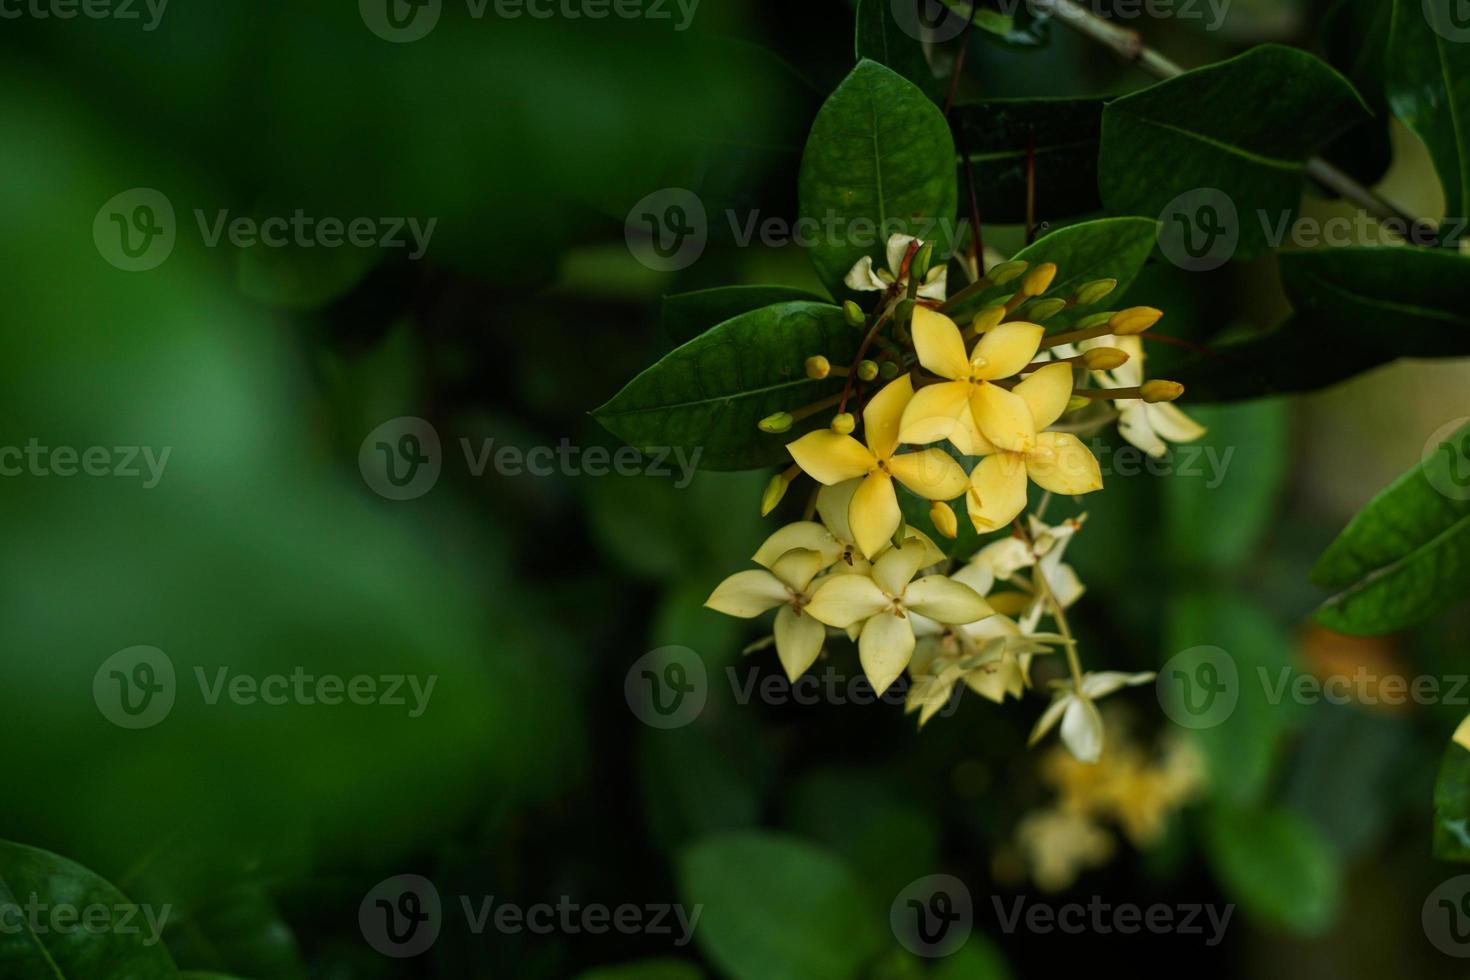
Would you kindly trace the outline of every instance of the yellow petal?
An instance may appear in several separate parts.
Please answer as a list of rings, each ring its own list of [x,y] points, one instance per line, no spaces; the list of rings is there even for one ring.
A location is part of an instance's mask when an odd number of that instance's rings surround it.
[[[802,521],[786,525],[770,535],[753,556],[754,562],[770,569],[777,559],[793,549],[805,549],[818,552],[822,557],[824,568],[838,559],[843,547],[830,530],[819,523],[812,521]]]
[[[880,390],[866,405],[863,412],[865,436],[869,450],[879,459],[885,459],[892,454],[899,444],[899,432],[902,415],[913,394],[912,384],[908,374],[903,374]]]
[[[759,569],[739,572],[726,578],[714,591],[706,602],[706,607],[725,614],[742,618],[750,618],[791,600],[791,595],[785,584],[769,571]]]
[[[995,450],[983,436],[976,425],[970,405],[971,384],[952,381],[928,385],[918,390],[906,407],[901,420],[900,442],[921,445],[947,439],[964,455],[984,455]]]
[[[1070,433],[1046,432],[1038,436],[1036,449],[1026,457],[1026,468],[1032,480],[1045,489],[1055,493],[1070,495],[1083,494],[1101,489],[1103,484],[1098,461],[1078,437]]]
[[[892,602],[868,576],[854,574],[838,574],[825,577],[819,581],[804,612],[823,623],[842,629],[863,621],[889,606]]]
[[[776,614],[774,628],[774,638],[778,656],[790,682],[794,682],[809,669],[820,653],[826,634],[823,625],[810,616],[797,613],[788,605],[781,608]]]
[[[860,662],[867,677],[875,692],[881,695],[905,669],[912,655],[916,641],[909,620],[890,611],[883,611],[866,620],[859,639]]]
[[[956,324],[945,315],[924,307],[915,307],[911,325],[911,333],[919,363],[929,371],[941,377],[956,380],[969,378],[970,366],[961,332]]]
[[[908,608],[938,622],[950,625],[959,625],[973,623],[993,614],[985,600],[972,588],[941,575],[929,575],[912,582],[904,593],[904,604]]]
[[[812,580],[824,566],[821,554],[815,551],[804,549],[795,549],[786,553],[773,564],[770,570],[773,575],[798,593],[805,593]]]
[[[1040,368],[1018,384],[1012,391],[1024,400],[1030,410],[1035,427],[1039,431],[1053,424],[1063,413],[1071,397],[1073,389],[1073,371],[1069,364],[1053,363]]]
[[[970,516],[977,531],[984,533],[995,530],[1008,524],[1025,509],[1027,501],[1027,469],[1024,457],[1003,452],[984,457],[971,473],[971,491],[966,495]]]
[[[972,352],[971,376],[977,379],[996,380],[1013,376],[1034,359],[1046,329],[1040,325],[1022,322],[1001,323],[983,334]]]
[[[787,449],[801,469],[822,484],[831,485],[866,474],[876,466],[877,461],[865,446],[849,435],[838,434],[829,428],[815,430],[787,445]]]
[[[958,496],[965,491],[968,482],[964,470],[954,458],[941,449],[927,449],[893,456],[888,461],[889,472],[911,490],[929,500],[948,500]]]
[[[853,544],[853,538],[848,521],[848,514],[852,497],[860,483],[861,479],[853,479],[831,486],[824,486],[818,492],[816,506],[818,514],[826,526],[840,543]]]
[[[903,548],[889,548],[873,561],[872,579],[884,592],[895,597],[903,595],[905,589],[919,569],[930,563],[928,552],[918,540],[905,541]]]
[[[858,548],[869,558],[876,556],[889,542],[901,522],[901,514],[893,482],[887,473],[879,471],[864,478],[853,496],[848,515],[848,521]]]
[[[972,390],[971,405],[975,420],[982,434],[999,449],[1014,452],[1027,452],[1035,445],[1036,427],[1026,401],[1013,392],[988,383],[976,385]]]

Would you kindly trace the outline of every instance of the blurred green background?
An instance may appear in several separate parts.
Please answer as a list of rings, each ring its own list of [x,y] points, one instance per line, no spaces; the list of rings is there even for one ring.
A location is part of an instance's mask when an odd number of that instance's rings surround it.
[[[799,248],[740,247],[717,218],[700,260],[676,274],[648,270],[625,247],[623,221],[632,203],[667,186],[694,189],[710,213],[794,217],[796,162],[814,111],[852,64],[852,10],[841,1],[703,0],[685,31],[672,19],[477,18],[452,1],[429,37],[403,44],[376,37],[351,1],[174,0],[159,19],[21,17],[0,21],[0,183],[3,446],[171,448],[162,479],[23,474],[0,479],[3,522],[0,836],[81,862],[137,900],[174,906],[165,940],[180,967],[244,977],[562,977],[623,963],[629,976],[1042,976],[1122,957],[1139,976],[1451,976],[1457,967],[1425,939],[1419,910],[1452,868],[1429,859],[1429,811],[1440,748],[1467,708],[1244,704],[1227,724],[1195,737],[1211,784],[1146,849],[1129,846],[1050,897],[1013,871],[1016,825],[1054,795],[1024,740],[1042,699],[996,707],[971,696],[921,731],[893,704],[739,702],[729,676],[779,677],[772,652],[739,653],[762,629],[700,608],[711,587],[744,564],[771,525],[755,514],[765,474],[613,475],[472,473],[460,445],[618,447],[586,414],[671,345],[657,327],[660,295],[741,281],[817,288]],[[1230,648],[1245,669],[1453,675],[1466,660],[1464,609],[1414,634],[1351,644],[1308,631],[1308,567],[1354,511],[1419,456],[1470,378],[1463,361],[1386,367],[1317,396],[1185,410],[1212,428],[1205,444],[1234,455],[1220,484],[1182,474],[1113,476],[1068,555],[1090,588],[1074,619],[1096,666],[1143,671],[1200,642]],[[1037,49],[973,39],[965,97],[1121,93],[1148,81],[1058,27]],[[1219,947],[1189,935],[1005,934],[990,899],[1237,904]],[[649,933],[470,932],[453,895],[519,902],[704,905],[693,945]],[[429,707],[207,704],[192,679],[223,667],[236,674],[435,675]],[[199,220],[293,214],[437,221],[423,259],[405,249],[213,247]],[[1200,276],[1151,265],[1128,299],[1164,308],[1172,322],[1273,323],[1285,308],[1269,259]],[[1235,0],[1220,31],[1176,18],[1135,24],[1181,63],[1204,64],[1269,39],[1320,49],[1322,10],[1306,3]],[[402,961],[378,955],[359,931],[358,903],[384,877],[425,874],[446,900],[445,930],[430,952]],[[903,950],[888,924],[889,905],[909,882],[940,872],[960,877],[974,898],[974,931],[964,952],[929,963]],[[164,650],[180,677],[176,705],[162,724],[130,732],[107,721],[90,692],[102,661],[140,643]],[[694,723],[664,731],[642,723],[623,693],[630,665],[669,644],[696,650],[710,676],[708,702]],[[373,429],[400,416],[427,419],[443,444],[443,475],[422,497],[386,500],[359,471],[359,451]],[[175,211],[176,244],[156,269],[122,271],[93,239],[100,208],[135,187],[159,190]],[[1422,147],[1400,130],[1386,187],[1412,211],[1443,207]],[[1125,700],[1144,743],[1169,726],[1147,690]],[[855,677],[856,652],[836,645],[819,669]],[[1015,249],[1021,230],[995,227],[986,243]]]

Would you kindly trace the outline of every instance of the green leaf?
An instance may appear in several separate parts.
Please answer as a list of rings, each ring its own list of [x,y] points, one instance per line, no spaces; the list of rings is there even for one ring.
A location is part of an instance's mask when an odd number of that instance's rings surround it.
[[[696,936],[704,951],[724,973],[738,980],[848,980],[891,939],[884,921],[861,878],[829,852],[792,837],[759,832],[740,832],[708,838],[683,852],[679,862],[680,892],[686,905],[704,905]]]
[[[824,302],[821,298],[801,289],[774,285],[736,285],[663,296],[660,318],[664,331],[675,344],[683,344],[711,328],[737,316],[779,303],[797,301]]]
[[[1464,139],[1470,123],[1470,49],[1465,42],[1470,39],[1470,31],[1453,23],[1451,3],[1426,3],[1421,0],[1394,0],[1385,71],[1388,102],[1394,114],[1427,145],[1444,189],[1447,215],[1460,216],[1470,204],[1470,155]]]
[[[135,980],[175,980],[178,972],[158,933],[166,923],[169,908],[137,906],[107,881],[78,864],[46,851],[0,840],[0,910],[8,927],[0,931],[0,975],[17,980],[110,980],[119,976]],[[89,915],[94,908],[106,910],[106,927],[98,929]],[[75,913],[74,920],[56,918],[62,908]],[[42,907],[36,914],[26,910]]]
[[[1186,413],[1209,430],[1199,442],[1171,448],[1171,458],[1175,464],[1163,485],[1164,516],[1174,561],[1186,568],[1228,571],[1239,569],[1255,554],[1274,516],[1288,465],[1288,414],[1285,402],[1275,400],[1228,407],[1186,406]],[[1230,529],[1229,533],[1216,533],[1222,526]]]
[[[1271,229],[1294,219],[1303,188],[1305,160],[1340,131],[1366,118],[1366,108],[1350,83],[1331,67],[1305,52],[1276,45],[1263,45],[1232,59],[1196,70],[1110,102],[1104,110],[1099,167],[1101,197],[1109,210],[1190,222],[1188,213],[1171,213],[1183,195],[1209,188],[1223,193],[1235,208],[1236,256],[1247,259],[1269,250]],[[1198,229],[1184,229],[1191,237]]]
[[[932,71],[920,40],[901,26],[895,16],[893,0],[857,0],[855,50],[858,60],[868,59],[891,69],[911,82],[936,102],[943,94],[943,87]]]
[[[269,896],[259,886],[243,885],[212,896],[169,933],[168,943],[173,956],[182,965],[248,977],[259,976],[282,980],[293,980],[307,975],[295,937]]]
[[[1434,856],[1442,860],[1470,862],[1470,752],[1458,742],[1452,740],[1444,754],[1434,792]]]
[[[1336,324],[1319,322],[1299,315],[1268,332],[1243,339],[1213,345],[1209,352],[1182,358],[1169,367],[1168,377],[1184,385],[1188,403],[1219,401],[1224,402],[1316,390],[1341,381],[1394,359],[1393,355],[1369,349],[1337,337]],[[1333,335],[1333,343],[1324,344],[1320,337]]]
[[[820,279],[836,298],[849,295],[842,281],[856,262],[867,254],[881,262],[887,237],[900,232],[936,242],[936,261],[954,250],[956,195],[953,140],[943,115],[923,91],[893,71],[873,61],[863,59],[826,102],[817,115],[803,155],[798,184],[801,220],[814,240],[807,252]]]
[[[849,362],[858,342],[857,332],[846,323],[841,307],[811,302],[787,302],[731,318],[671,352],[635,378],[592,415],[611,432],[644,452],[676,446],[691,454],[698,450],[700,468],[718,470],[759,468],[788,460],[785,445],[810,429],[827,422],[818,415],[779,435],[758,431],[757,422],[778,411],[790,411],[842,390],[843,378],[811,379],[805,375],[805,358],[822,352],[836,363]]]
[[[1299,933],[1318,934],[1330,927],[1336,917],[1342,885],[1338,857],[1314,826],[1289,809],[1244,809],[1217,805],[1205,820],[1205,848],[1213,869],[1227,895],[1240,904],[1244,912]]]
[[[980,213],[986,222],[1017,223],[1026,220],[1027,166],[1028,147],[1033,148],[1038,219],[1051,221],[1101,209],[1097,167],[1104,101],[1100,99],[1039,98],[1031,99],[995,99],[953,107],[952,122],[961,131],[956,141],[972,168]]]
[[[640,960],[611,966],[602,966],[577,975],[576,980],[701,980],[703,973],[696,965],[683,961],[670,958]]]
[[[1367,504],[1318,560],[1310,576],[1315,585],[1338,592],[1317,611],[1315,619],[1329,629],[1358,635],[1387,633],[1417,625],[1464,597],[1470,586],[1470,425],[1464,426]]]
[[[1066,297],[1086,282],[1104,278],[1118,279],[1115,295],[1123,294],[1144,265],[1155,244],[1158,226],[1155,220],[1139,217],[1116,217],[1083,222],[1053,231],[1018,252],[1013,258],[1029,262],[1032,267],[1051,261],[1058,266],[1058,273],[1046,296]],[[1012,284],[982,291],[972,296],[961,298],[946,313],[956,319],[962,319],[992,301],[1012,294],[1016,285]]]
[[[1405,247],[1354,247],[1281,254],[1282,278],[1294,306],[1318,323],[1331,324],[1333,337],[1343,337],[1357,346],[1399,356],[1458,356],[1470,354],[1470,259],[1454,251]]]

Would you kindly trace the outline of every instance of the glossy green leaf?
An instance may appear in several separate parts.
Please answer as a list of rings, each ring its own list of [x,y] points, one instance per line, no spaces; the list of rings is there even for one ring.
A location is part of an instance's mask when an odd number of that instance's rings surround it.
[[[720,470],[757,468],[788,460],[784,445],[825,420],[816,416],[780,435],[759,432],[757,422],[778,411],[789,411],[842,390],[842,378],[810,379],[805,374],[804,359],[820,352],[839,363],[850,360],[858,341],[857,332],[846,323],[841,307],[809,302],[787,302],[734,317],[671,352],[635,378],[593,414],[605,427],[638,449],[648,452],[676,446],[691,454],[698,449],[700,468]]]
[[[822,302],[821,298],[801,289],[775,285],[734,285],[671,295],[663,297],[660,313],[661,324],[666,334],[677,344],[683,344],[711,328],[729,319],[777,303],[797,301]]]
[[[1381,634],[1415,626],[1465,597],[1470,588],[1470,425],[1466,425],[1432,450],[1420,464],[1409,470],[1365,506],[1319,559],[1311,574],[1313,583],[1336,592],[1316,613],[1317,621],[1330,629],[1353,634]]]
[[[831,853],[792,837],[759,832],[741,832],[707,838],[683,852],[679,862],[680,895],[687,906],[704,906],[696,937],[704,951],[723,973],[738,980],[847,980],[892,941],[879,904],[868,892],[862,879]]]
[[[1393,13],[1386,62],[1387,99],[1394,114],[1427,145],[1444,189],[1447,215],[1463,216],[1470,203],[1470,151],[1465,142],[1470,121],[1470,27],[1454,23],[1454,3],[1417,0],[1392,0]]]
[[[295,936],[269,896],[259,886],[243,885],[213,896],[170,930],[167,943],[175,959],[184,966],[207,969],[220,975],[233,974],[245,977],[268,976],[275,980],[297,980],[308,975]]]
[[[1332,325],[1334,337],[1343,337],[1359,346],[1401,356],[1458,356],[1470,354],[1470,259],[1454,251],[1407,247],[1376,247],[1368,248],[1338,248],[1281,254],[1282,278],[1295,308],[1319,322]]]
[[[1217,805],[1205,820],[1205,849],[1216,876],[1227,895],[1241,906],[1240,913],[1304,934],[1318,934],[1330,927],[1335,919],[1341,895],[1342,875],[1336,854],[1315,827],[1292,811],[1281,809],[1246,809]]]
[[[1033,99],[996,99],[954,107],[952,123],[961,130],[957,141],[972,169],[980,214],[986,222],[1019,223],[1026,219],[1027,168],[1028,146],[1034,153],[1037,221],[1051,221],[1101,209],[1097,167],[1104,101],[1100,99],[1041,98]]]
[[[885,66],[907,79],[932,98],[937,99],[943,94],[943,87],[932,71],[920,40],[896,20],[893,0],[857,0],[855,50],[858,60],[868,59]]]
[[[854,69],[819,111],[803,154],[798,185],[801,219],[812,240],[807,252],[820,278],[836,298],[849,294],[842,280],[864,254],[882,262],[886,238],[898,232],[936,241],[936,258],[950,254],[955,237],[956,191],[953,140],[944,117],[923,91],[890,69],[866,59]]]
[[[1099,165],[1101,198],[1111,211],[1192,221],[1187,213],[1172,213],[1182,195],[1210,188],[1222,193],[1234,207],[1235,256],[1247,259],[1269,250],[1271,228],[1294,219],[1303,187],[1305,160],[1336,134],[1367,117],[1367,109],[1349,82],[1325,63],[1304,51],[1264,44],[1230,60],[1195,70],[1110,102],[1104,111]],[[1192,237],[1202,229],[1190,227],[1184,232]],[[1228,214],[1220,218],[1226,228],[1231,223]]]
[[[130,901],[120,890],[82,866],[50,852],[0,840],[0,916],[7,927],[0,930],[0,974],[10,980],[113,980],[122,976],[134,980],[175,980],[179,974],[160,936],[171,910],[164,906],[141,906]]]
[[[1470,751],[1453,740],[1445,750],[1435,787],[1433,844],[1435,856],[1442,860],[1470,862]]]

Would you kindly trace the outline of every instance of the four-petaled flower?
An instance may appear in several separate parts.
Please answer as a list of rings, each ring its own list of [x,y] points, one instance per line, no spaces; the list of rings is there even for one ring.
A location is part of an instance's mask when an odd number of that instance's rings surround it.
[[[1112,671],[1083,674],[1079,692],[1070,680],[1054,682],[1056,690],[1052,701],[1035,726],[1028,743],[1033,746],[1061,721],[1061,740],[1079,761],[1093,764],[1101,757],[1104,741],[1103,721],[1094,701],[1127,686],[1137,686],[1152,682],[1156,675],[1151,672],[1128,674]]]
[[[844,279],[844,284],[850,289],[856,291],[886,291],[893,287],[907,288],[907,277],[904,265],[911,245],[919,241],[912,236],[894,233],[886,242],[887,269],[875,269],[872,258],[868,255],[858,260]],[[947,264],[941,261],[933,264],[917,290],[917,296],[926,299],[942,301],[946,298]]]
[[[774,636],[777,653],[789,679],[793,682],[807,670],[819,655],[826,635],[825,627],[805,611],[811,600],[811,582],[824,566],[824,556],[817,551],[799,548],[787,551],[768,567],[735,573],[720,583],[705,603],[706,607],[725,614],[742,618],[752,618],[778,606],[774,624]]]

